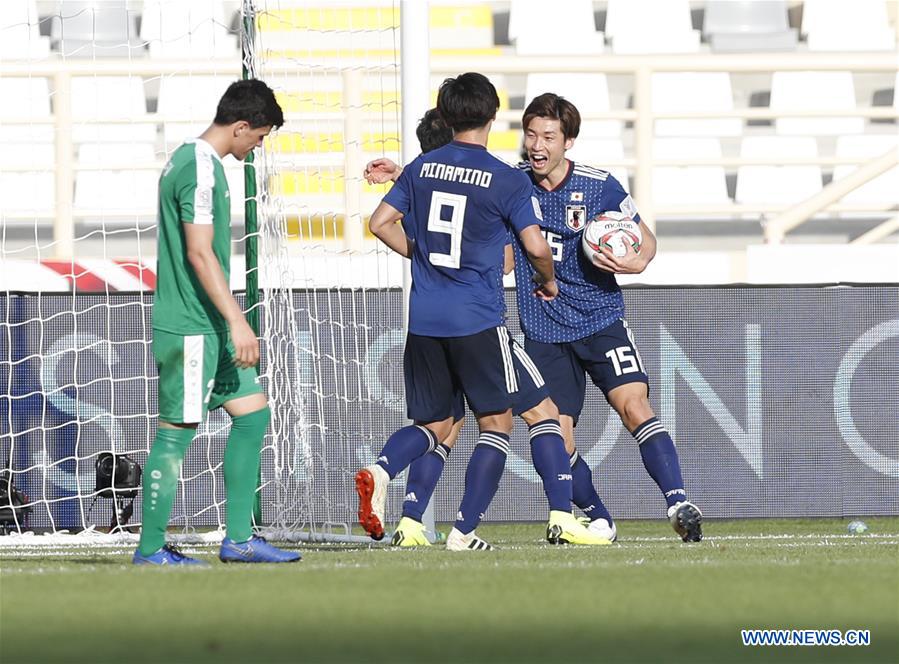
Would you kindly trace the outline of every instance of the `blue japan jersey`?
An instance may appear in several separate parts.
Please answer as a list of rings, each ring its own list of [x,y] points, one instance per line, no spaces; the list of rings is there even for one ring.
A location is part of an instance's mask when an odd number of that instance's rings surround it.
[[[493,156],[482,146],[454,141],[448,145],[419,156],[405,168],[396,183],[382,200],[404,214],[404,230],[415,242],[412,260],[412,284],[410,296],[409,331],[417,335],[436,337],[466,336],[504,324],[505,306],[502,285],[503,254],[510,227],[517,234],[526,227],[541,224],[540,211],[528,175]]]
[[[591,263],[581,250],[581,234],[588,221],[606,211],[620,211],[639,221],[634,202],[616,179],[606,171],[568,161],[570,170],[558,187],[549,191],[535,184],[533,189],[543,213],[541,228],[552,250],[559,293],[553,301],[547,302],[534,298],[529,287],[534,271],[527,260],[519,240],[514,240],[517,299],[522,328],[529,339],[546,343],[562,343],[584,338],[606,328],[624,315],[623,297],[613,274],[601,270]],[[518,166],[530,176],[530,166],[525,162]]]

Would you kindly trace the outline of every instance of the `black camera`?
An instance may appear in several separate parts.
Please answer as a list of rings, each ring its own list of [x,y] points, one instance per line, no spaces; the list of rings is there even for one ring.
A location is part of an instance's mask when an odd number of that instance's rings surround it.
[[[109,498],[119,497],[128,498],[135,498],[141,485],[142,471],[139,464],[126,455],[118,455],[108,452],[98,454],[96,465],[96,484],[95,489],[100,497]]]
[[[32,511],[27,495],[12,484],[12,474],[7,469],[0,473],[0,532],[13,528],[23,526],[28,515]]]

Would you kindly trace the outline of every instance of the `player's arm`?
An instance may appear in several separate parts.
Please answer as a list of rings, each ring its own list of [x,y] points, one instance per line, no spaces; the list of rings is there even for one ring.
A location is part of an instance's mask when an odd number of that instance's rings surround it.
[[[514,257],[514,252],[511,243],[505,244],[504,252],[504,256],[503,273],[506,275],[510,274],[514,269],[515,264]]]
[[[384,157],[370,161],[366,166],[363,175],[366,181],[370,184],[382,184],[391,181],[396,181],[402,173],[403,168],[388,158]]]
[[[537,297],[544,300],[553,300],[558,293],[558,287],[555,280],[552,252],[538,225],[531,225],[521,230],[519,236],[526,253],[528,260],[535,269],[534,281],[538,284],[534,292]]]
[[[372,233],[392,250],[407,258],[411,258],[414,243],[406,234],[401,224],[397,223],[403,216],[401,212],[388,203],[382,201],[372,215],[369,221],[369,228]]]
[[[216,308],[228,323],[231,339],[235,348],[235,364],[244,368],[257,365],[259,358],[259,344],[254,332],[247,322],[242,311],[233,296],[227,281],[212,247],[214,229],[211,224],[201,224],[186,222],[182,224],[184,230],[188,261],[204,290]]]

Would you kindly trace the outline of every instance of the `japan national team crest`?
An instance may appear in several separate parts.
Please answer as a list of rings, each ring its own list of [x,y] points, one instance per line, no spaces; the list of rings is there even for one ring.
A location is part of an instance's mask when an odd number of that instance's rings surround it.
[[[580,231],[584,227],[586,220],[586,207],[582,205],[568,205],[566,208],[566,224],[572,231]]]

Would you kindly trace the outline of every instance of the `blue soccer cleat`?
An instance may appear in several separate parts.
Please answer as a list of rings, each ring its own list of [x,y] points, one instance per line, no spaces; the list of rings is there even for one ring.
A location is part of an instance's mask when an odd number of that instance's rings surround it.
[[[140,553],[139,549],[135,550],[132,560],[133,565],[208,565],[204,561],[186,556],[172,545],[165,545],[155,553],[145,556]]]
[[[226,537],[222,542],[218,558],[223,562],[228,563],[236,562],[241,563],[286,563],[300,561],[302,556],[298,553],[286,551],[269,544],[263,537],[253,536],[249,541],[238,543]]]

